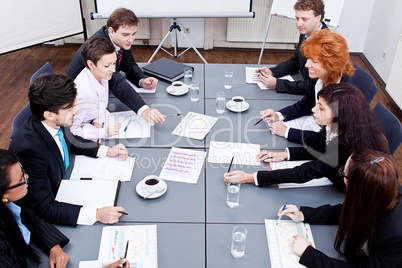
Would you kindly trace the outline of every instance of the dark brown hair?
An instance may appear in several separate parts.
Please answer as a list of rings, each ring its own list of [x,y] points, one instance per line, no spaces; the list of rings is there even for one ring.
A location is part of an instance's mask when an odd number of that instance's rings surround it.
[[[398,176],[396,167],[390,155],[370,149],[361,149],[354,152],[350,157],[347,175],[348,183],[345,194],[345,198],[341,214],[338,230],[335,241],[334,246],[337,251],[345,256],[348,262],[353,263],[357,261],[357,254],[367,240],[369,249],[376,229],[382,217],[387,213],[393,210],[399,202],[400,196],[398,192]],[[344,242],[344,248],[342,252],[341,248]]]
[[[114,31],[117,31],[119,27],[124,26],[137,26],[139,22],[139,20],[133,11],[130,10],[125,8],[119,8],[115,10],[114,10],[107,20],[106,28],[112,27]]]
[[[82,47],[81,51],[81,55],[83,59],[85,65],[88,69],[87,61],[89,60],[93,62],[96,66],[100,58],[105,55],[114,53],[116,52],[113,44],[108,40],[100,36],[93,36],[85,41]]]
[[[321,15],[321,22],[324,18],[325,12],[325,6],[323,0],[299,0],[295,3],[294,8],[296,10],[301,10],[305,11],[312,10],[314,11],[314,16],[316,17],[320,15]]]
[[[311,38],[303,42],[300,48],[302,55],[312,60],[320,62],[323,66],[323,68],[329,72],[328,80],[326,81],[326,85],[337,82],[344,74],[351,76],[354,74],[354,69],[350,57],[346,40],[339,33],[332,32],[328,29],[322,29],[314,33]]]

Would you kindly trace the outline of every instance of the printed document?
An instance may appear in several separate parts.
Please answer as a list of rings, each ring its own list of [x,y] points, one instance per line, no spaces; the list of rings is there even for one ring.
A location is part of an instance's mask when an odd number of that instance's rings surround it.
[[[109,137],[106,139],[115,139],[138,138],[149,138],[151,131],[151,123],[146,121],[144,117],[138,115],[132,111],[126,111],[122,112],[116,112],[110,113],[109,120],[109,124],[114,123],[122,123],[119,130],[119,134],[114,136]]]
[[[259,86],[261,90],[266,90],[270,88],[265,87],[265,86],[260,80],[256,72],[256,70],[260,69],[260,67],[245,67],[246,69],[246,83],[255,83]],[[290,81],[294,81],[294,80],[290,75],[286,75],[279,78],[277,79],[284,79]]]
[[[234,155],[233,164],[246,165],[260,166],[260,162],[256,159],[260,151],[260,144],[255,144],[237,143],[227,142],[211,141],[209,149],[208,162],[213,163],[230,163]]]
[[[145,89],[141,87],[140,88],[136,86],[130,81],[127,78],[126,80],[134,90],[138,93],[156,93],[156,88],[154,89]]]
[[[210,131],[218,119],[217,117],[213,117],[193,112],[188,112],[186,115],[173,131],[171,134],[190,138],[199,140],[203,140]]]

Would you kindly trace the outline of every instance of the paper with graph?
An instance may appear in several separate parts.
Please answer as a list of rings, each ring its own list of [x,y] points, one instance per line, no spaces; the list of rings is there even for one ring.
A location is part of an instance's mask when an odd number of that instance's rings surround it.
[[[310,227],[309,223],[298,222],[294,222],[290,220],[281,220],[278,226],[277,224],[276,226],[277,220],[273,220],[265,219],[265,223],[271,266],[273,268],[288,268],[305,267],[299,263],[299,257],[294,253],[292,249],[292,245],[294,240],[293,236],[297,234],[301,234],[302,236],[306,237],[313,247],[315,246],[312,233]]]
[[[161,179],[196,184],[198,181],[203,165],[207,152],[173,147],[172,148],[164,165],[159,176]]]
[[[186,115],[174,130],[171,134],[190,138],[199,140],[203,140],[212,128],[218,119],[217,117],[213,117],[193,112],[188,112]]]
[[[138,267],[157,268],[157,225],[128,225],[126,226],[108,226],[103,228],[98,259],[102,261],[109,260],[118,260],[120,257],[125,255],[125,250],[128,240],[129,242],[129,246],[127,252],[127,258],[130,262],[130,267]]]
[[[233,164],[246,165],[260,166],[260,162],[256,159],[260,151],[260,145],[258,144],[237,143],[229,142],[211,141],[210,144],[208,158],[208,162],[213,163],[225,163],[229,164],[234,156]]]

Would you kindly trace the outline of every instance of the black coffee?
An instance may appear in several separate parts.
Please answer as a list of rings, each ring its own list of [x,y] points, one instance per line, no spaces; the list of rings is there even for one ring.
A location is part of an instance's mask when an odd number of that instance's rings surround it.
[[[173,84],[173,86],[179,87],[183,86],[180,84]]]
[[[242,102],[244,100],[240,99],[233,99],[233,101],[238,102]]]
[[[158,180],[154,179],[149,179],[145,181],[145,184],[150,185],[154,185],[158,183]]]

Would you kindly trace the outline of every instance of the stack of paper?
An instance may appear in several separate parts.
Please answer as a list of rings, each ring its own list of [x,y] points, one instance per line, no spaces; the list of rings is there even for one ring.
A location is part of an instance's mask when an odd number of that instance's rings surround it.
[[[130,157],[126,160],[122,160],[121,158],[117,157],[112,158],[108,157],[94,158],[89,157],[80,155],[75,157],[74,167],[71,175],[70,180],[88,179],[97,180],[111,180],[130,181],[131,179],[134,166],[135,162],[135,158]]]
[[[227,142],[211,141],[209,149],[208,162],[213,163],[230,163],[233,156],[234,157],[233,164],[249,165],[260,166],[260,162],[256,159],[260,151],[260,144],[255,144],[237,143]]]
[[[170,152],[166,161],[159,176],[161,179],[181,182],[197,184],[206,155],[206,152],[194,150],[177,148],[173,147]]]
[[[203,140],[212,128],[218,119],[217,117],[213,117],[193,112],[188,112],[186,115],[174,130],[171,134],[200,140]]]
[[[314,179],[310,181],[303,183],[285,183],[279,184],[277,185],[279,189],[292,188],[312,187],[319,186],[329,186],[334,184],[327,178],[325,177],[322,178]],[[270,162],[269,166],[271,170],[286,169],[290,169],[308,162],[310,161],[282,161],[280,162]]]
[[[149,94],[150,93],[154,93],[156,92],[156,88],[154,89],[149,89],[139,88],[132,83],[127,78],[126,80],[134,90],[138,93],[145,93]]]

